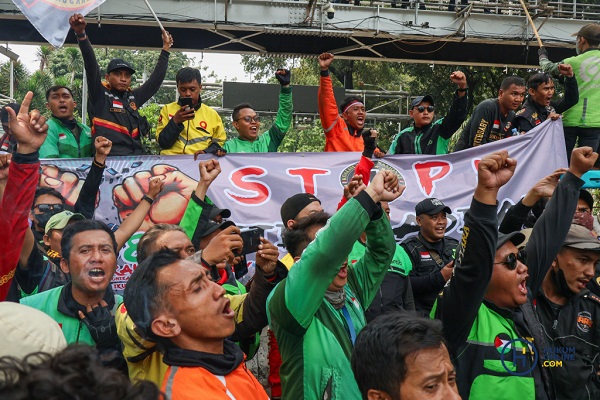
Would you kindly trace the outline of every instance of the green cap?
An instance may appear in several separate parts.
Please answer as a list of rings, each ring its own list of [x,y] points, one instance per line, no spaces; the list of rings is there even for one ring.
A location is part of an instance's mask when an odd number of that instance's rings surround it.
[[[69,211],[63,211],[56,214],[51,217],[47,223],[45,227],[45,235],[51,230],[64,229],[71,220],[83,220],[86,218],[82,214],[76,213]]]

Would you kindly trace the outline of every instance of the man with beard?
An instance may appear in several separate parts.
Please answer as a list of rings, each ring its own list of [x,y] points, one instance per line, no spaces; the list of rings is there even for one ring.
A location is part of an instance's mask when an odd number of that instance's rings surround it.
[[[510,76],[503,79],[497,98],[484,100],[475,108],[471,117],[462,132],[455,146],[454,152],[500,140],[513,135],[512,130],[515,111],[520,107],[525,95],[525,88],[526,84],[524,80],[517,76]]]
[[[465,217],[465,224],[452,277],[439,296],[430,315],[442,321],[449,350],[457,369],[457,379],[459,392],[463,398],[487,398],[492,390],[496,399],[543,399],[554,398],[554,389],[548,370],[542,366],[541,357],[536,358],[535,349],[544,349],[546,341],[533,308],[533,296],[538,292],[546,273],[567,235],[583,181],[579,178],[592,167],[598,156],[590,147],[574,149],[569,170],[559,182],[545,211],[535,225],[524,251],[518,251],[518,247],[526,238],[520,231],[497,235],[497,195],[499,188],[510,180],[516,167],[516,160],[510,158],[505,150],[482,158],[478,168],[478,184],[471,207]]]
[[[531,76],[528,81],[528,98],[517,112],[513,125],[521,134],[526,133],[549,118],[555,120],[559,118],[560,114],[572,107],[578,102],[579,97],[578,92],[577,81],[573,73],[573,69],[570,65],[562,64],[559,68],[560,73],[565,76],[565,91],[564,96],[561,100],[556,102],[552,100],[555,90],[554,82],[551,75],[546,73],[538,73]]]
[[[536,297],[536,310],[544,329],[549,348],[538,350],[545,359],[551,361],[562,361],[562,367],[549,368],[555,384],[557,399],[600,399],[600,379],[598,375],[600,364],[598,360],[600,356],[600,330],[597,323],[600,319],[600,297],[590,292],[586,287],[594,277],[595,267],[600,260],[600,240],[584,226],[572,224],[563,246],[558,253],[547,274]],[[567,350],[564,355],[561,350]],[[574,349],[574,354],[569,353]]]
[[[75,118],[73,113],[74,109],[77,105],[74,100],[72,90],[65,86],[57,85],[49,88],[46,92],[46,106],[50,111],[52,116],[48,121],[49,128],[48,133],[48,137],[40,149],[40,158],[80,158],[91,157],[93,147],[90,128],[78,122]]]

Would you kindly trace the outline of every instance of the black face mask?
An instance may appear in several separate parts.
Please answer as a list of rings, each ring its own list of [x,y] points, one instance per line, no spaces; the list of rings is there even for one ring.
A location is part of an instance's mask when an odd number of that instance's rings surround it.
[[[38,214],[34,214],[35,218],[37,221],[39,227],[43,229],[45,229],[45,227],[51,217],[56,214],[62,211],[50,211]]]
[[[572,297],[575,293],[572,292],[568,286],[564,273],[559,265],[558,267],[558,271],[551,270],[551,278],[558,289],[559,293],[563,296],[567,298]],[[557,264],[558,265],[558,260],[556,260]]]

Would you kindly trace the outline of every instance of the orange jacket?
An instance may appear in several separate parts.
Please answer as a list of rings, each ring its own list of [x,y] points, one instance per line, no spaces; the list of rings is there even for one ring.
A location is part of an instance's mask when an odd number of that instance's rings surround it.
[[[166,398],[172,400],[195,400],[199,399],[224,400],[236,399],[253,400],[268,400],[269,398],[264,389],[254,376],[246,367],[243,361],[237,368],[230,373],[224,376],[218,376],[201,367],[187,367],[169,366],[163,382],[162,391],[166,394]]]
[[[334,95],[332,83],[330,76],[321,76],[318,94],[318,101],[320,118],[326,137],[325,152],[362,152],[364,149],[364,143],[361,135],[357,136],[352,136],[344,119],[340,117]]]

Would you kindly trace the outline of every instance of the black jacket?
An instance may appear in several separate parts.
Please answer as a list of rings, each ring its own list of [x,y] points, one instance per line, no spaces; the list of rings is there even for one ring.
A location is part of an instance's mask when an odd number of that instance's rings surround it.
[[[101,81],[102,76],[90,40],[78,40],[84,62],[89,90],[88,105],[88,112],[92,126],[92,137],[99,135],[112,141],[111,156],[128,155],[139,155],[144,154],[140,135],[148,132],[149,125],[145,119],[139,115],[138,109],[152,97],[160,87],[165,77],[168,65],[169,52],[162,50],[155,68],[147,81],[138,88],[121,93],[106,88]]]
[[[415,306],[416,311],[424,316],[428,316],[438,294],[442,289],[446,282],[440,271],[447,264],[454,259],[458,241],[450,237],[444,237],[441,241],[442,252],[439,255],[434,246],[427,242],[420,233],[416,236],[409,239],[400,244],[405,249],[411,260],[412,264],[412,269],[409,275],[412,288]]]

